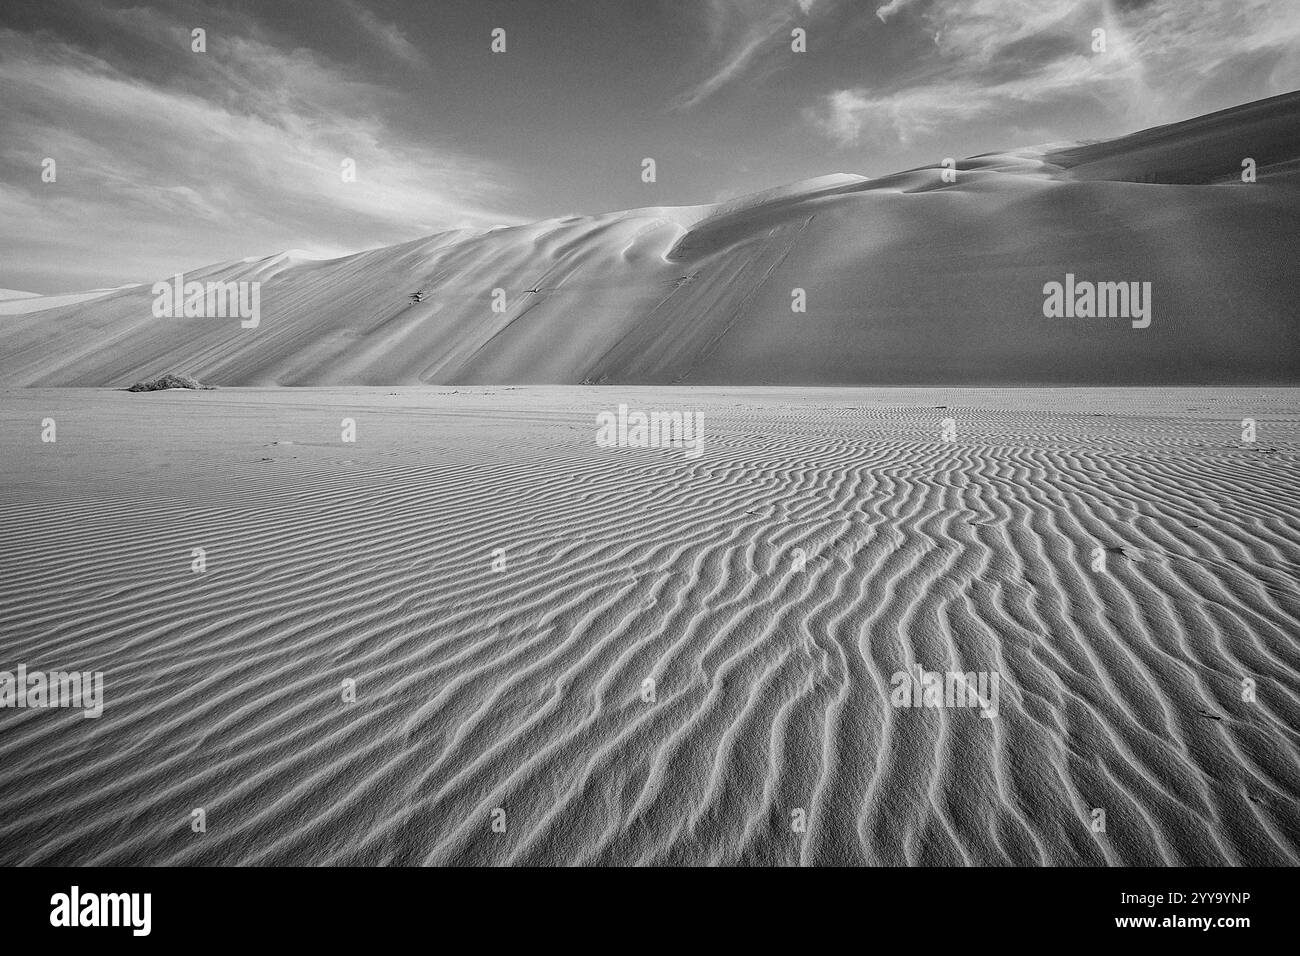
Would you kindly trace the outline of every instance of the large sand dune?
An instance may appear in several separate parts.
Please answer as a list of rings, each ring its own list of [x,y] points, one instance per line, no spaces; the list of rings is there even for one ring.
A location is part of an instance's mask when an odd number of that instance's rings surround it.
[[[105,671],[104,714],[0,709],[0,863],[559,863],[1292,864],[1300,862],[1300,469],[1300,391],[1281,389],[932,390],[556,389],[260,390],[164,393],[11,389],[0,404],[0,665]],[[594,420],[613,401],[703,413],[706,453],[597,447]],[[917,667],[1001,675],[999,714],[890,706],[891,676]],[[40,444],[37,422],[56,419],[58,443]],[[1257,419],[1257,442],[1241,442],[1241,418]],[[342,418],[356,419],[357,442],[340,442]],[[207,833],[191,831],[193,809],[207,811]],[[190,569],[194,547],[206,549],[206,571]],[[343,680],[356,680],[356,703],[341,700]]]
[[[82,304],[99,299],[128,288],[136,288],[135,284],[116,288],[90,290],[83,292],[55,295],[42,295],[11,290],[0,290],[0,317],[49,311],[75,304]]]
[[[287,255],[224,264],[186,275],[191,281],[261,281],[261,321],[246,329],[234,318],[154,318],[149,285],[85,303],[0,321],[0,385],[124,385],[165,371],[184,372],[218,385],[483,383],[990,384],[1294,384],[1300,380],[1300,278],[1300,94],[1290,94],[1112,141],[981,156],[961,161],[956,183],[945,182],[939,164],[871,181],[855,176],[830,176],[718,205],[643,209],[478,232],[452,232],[327,262]],[[1043,287],[1069,273],[1082,280],[1151,282],[1151,326],[1137,330],[1122,318],[1044,318]],[[1241,182],[1241,162],[1255,159],[1258,182]],[[790,310],[795,287],[806,290],[807,313]],[[493,289],[504,290],[505,312],[493,312]],[[419,288],[430,294],[417,304],[406,297]]]

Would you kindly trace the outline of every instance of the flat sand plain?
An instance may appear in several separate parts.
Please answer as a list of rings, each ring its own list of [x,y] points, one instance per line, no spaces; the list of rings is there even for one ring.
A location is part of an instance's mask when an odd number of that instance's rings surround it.
[[[0,395],[0,669],[103,671],[105,711],[0,708],[0,864],[705,863],[798,864],[1295,864],[1300,858],[1300,389],[876,389],[432,387],[222,390],[134,395],[105,389],[8,389]],[[704,452],[598,446],[595,415],[619,405],[703,415]],[[894,707],[895,675],[920,670],[998,675],[997,716],[962,706]],[[56,442],[41,442],[42,420],[56,421]],[[355,420],[356,442],[342,441],[343,418]]]

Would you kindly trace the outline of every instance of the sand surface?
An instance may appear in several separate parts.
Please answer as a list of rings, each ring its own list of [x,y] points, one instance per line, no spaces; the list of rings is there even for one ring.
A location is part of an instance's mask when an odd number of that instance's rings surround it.
[[[929,385],[1294,385],[1300,382],[1300,271],[1300,92],[1102,143],[959,158],[955,182],[946,181],[938,156],[932,166],[870,180],[851,174],[823,176],[722,204],[638,209],[550,220],[503,229],[454,231],[326,262],[295,253],[226,262],[184,275],[193,282],[258,283],[260,316],[255,329],[235,317],[155,318],[152,282],[99,299],[0,320],[0,385],[118,386],[173,371],[218,385],[558,384]],[[1127,318],[1045,318],[1044,287],[1069,275],[1086,282],[1150,283],[1150,326],[1134,329]],[[1240,182],[1244,157],[1257,163],[1257,182]],[[0,305],[0,313],[34,308],[32,301]],[[796,290],[807,311],[794,312]]]
[[[0,709],[0,863],[449,863],[1292,864],[1300,862],[1300,389],[931,390],[480,388],[180,391],[140,395],[103,390],[5,390],[0,399],[0,668],[103,670],[106,708],[97,720],[67,710]],[[594,416],[619,404],[703,414],[705,451],[597,447]],[[914,668],[1000,674],[999,712],[890,706],[891,675]],[[40,443],[43,418],[57,420],[57,443]],[[1241,419],[1257,419],[1257,441],[1241,441]],[[356,443],[341,442],[342,418],[356,420]],[[192,548],[206,549],[206,571],[191,570]],[[206,810],[207,832],[191,831],[193,809]],[[1095,547],[1107,548],[1105,571],[1091,569]],[[343,681],[356,681],[356,703],[343,702]]]
[[[72,305],[89,303],[99,300],[124,289],[135,289],[134,284],[118,288],[92,290],[83,292],[51,295],[45,295],[7,290],[0,290],[0,316],[23,315],[46,312]]]

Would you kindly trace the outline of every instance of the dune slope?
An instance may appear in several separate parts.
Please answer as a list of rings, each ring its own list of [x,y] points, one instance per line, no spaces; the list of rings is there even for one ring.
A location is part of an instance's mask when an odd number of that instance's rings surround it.
[[[0,322],[0,385],[121,385],[166,372],[181,372],[218,385],[485,383],[984,384],[1293,384],[1300,381],[1300,324],[1295,321],[1300,250],[1300,94],[1292,94],[1104,143],[973,157],[946,183],[938,165],[877,179],[833,175],[713,206],[642,209],[479,232],[456,231],[326,262],[287,255],[221,264],[186,276],[193,281],[260,282],[260,324],[244,329],[237,318],[154,318],[149,286]],[[1151,326],[1134,329],[1127,318],[1046,318],[1043,287],[1068,275],[1091,282],[1150,282]],[[1258,163],[1258,182],[1241,183],[1241,158]],[[796,289],[803,290],[807,312],[791,311]]]

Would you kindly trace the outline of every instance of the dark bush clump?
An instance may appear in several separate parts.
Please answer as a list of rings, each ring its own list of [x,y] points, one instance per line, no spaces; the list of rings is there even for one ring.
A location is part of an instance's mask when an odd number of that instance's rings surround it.
[[[190,376],[169,373],[149,381],[138,382],[126,389],[131,392],[140,392],[179,388],[201,390],[208,390],[214,388],[214,386],[203,385]]]

